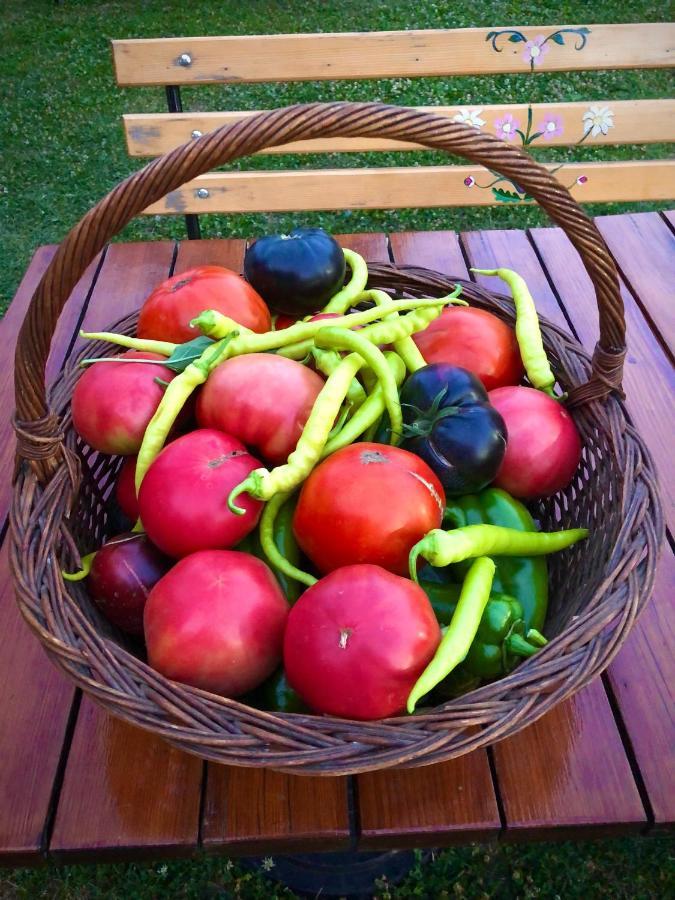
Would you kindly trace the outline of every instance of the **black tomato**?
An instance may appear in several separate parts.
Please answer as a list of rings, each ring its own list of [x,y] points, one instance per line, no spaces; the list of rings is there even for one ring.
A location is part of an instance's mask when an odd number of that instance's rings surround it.
[[[401,399],[404,425],[402,447],[421,457],[435,473],[441,482],[447,495],[459,495],[479,491],[493,480],[502,461],[506,448],[507,430],[502,417],[489,402],[487,393],[478,378],[465,369],[442,363],[428,365],[413,373],[406,381],[401,391]]]
[[[244,262],[244,274],[250,284],[274,310],[289,315],[300,317],[318,312],[343,285],[346,267],[343,252],[336,240],[322,229],[296,228],[287,235],[271,235],[260,238],[247,250]]]

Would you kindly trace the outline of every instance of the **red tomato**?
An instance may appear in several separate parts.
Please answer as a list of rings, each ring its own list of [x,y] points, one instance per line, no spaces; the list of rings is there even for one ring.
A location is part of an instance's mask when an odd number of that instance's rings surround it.
[[[135,470],[137,457],[133,456],[126,459],[123,464],[118,475],[115,487],[115,498],[120,508],[126,517],[135,523],[139,515],[135,487]]]
[[[164,448],[148,469],[140,488],[138,502],[141,519],[149,538],[164,552],[171,556],[180,558],[199,550],[232,547],[240,541],[256,526],[262,510],[262,504],[243,493],[237,503],[247,511],[240,517],[229,510],[226,501],[232,489],[247,477],[250,472],[261,465],[238,440],[214,429],[201,429],[180,437]]]
[[[145,607],[144,626],[149,664],[168,678],[229,697],[236,697],[253,689],[270,676],[280,662],[288,605],[271,570],[259,559],[238,551],[208,550],[192,554],[179,562],[152,588]]]
[[[196,412],[198,424],[202,427],[219,429],[238,439],[261,454],[272,465],[284,463],[295,447],[315,401],[324,384],[323,378],[297,361],[266,353],[253,353],[231,358],[220,365],[211,373],[198,398]]]
[[[279,313],[273,317],[273,326],[275,331],[283,330],[295,324],[299,321],[296,317],[287,315],[282,313]]]
[[[200,335],[199,329],[190,327],[189,323],[203,311],[209,309],[216,310],[255,332],[262,333],[271,330],[271,318],[268,308],[258,293],[237,273],[220,266],[199,266],[172,277],[158,285],[145,301],[140,313],[137,331],[139,337],[162,340],[179,343],[188,341]]]
[[[146,534],[125,533],[107,541],[95,555],[87,584],[93,600],[108,620],[130,634],[143,635],[143,612],[149,592],[170,567],[173,562],[152,545]]]
[[[436,475],[419,457],[403,449],[374,443],[358,443],[337,451],[315,468],[303,485],[292,524],[299,545],[323,574],[340,567],[361,563],[375,564],[398,574],[407,574],[409,553],[413,545],[431,529],[440,527],[445,504],[444,491]]]
[[[551,495],[569,484],[581,458],[581,440],[574,422],[564,406],[541,391],[528,387],[517,386],[500,388],[489,393],[490,402],[498,411],[505,421],[508,436],[505,456],[493,484],[522,499],[532,499]]]
[[[72,403],[72,417],[75,430],[92,448],[108,454],[129,455],[137,453],[140,448],[145,430],[155,412],[165,389],[154,380],[158,377],[165,381],[171,381],[176,374],[165,366],[109,362],[99,362],[88,367],[78,381],[73,392]],[[162,356],[152,353],[127,351],[119,358],[128,359],[164,360]]]
[[[362,720],[376,719],[396,714],[403,710],[408,696],[417,679],[431,659],[440,641],[440,628],[426,594],[417,584],[372,565],[355,565],[342,568],[328,575],[304,592],[290,612],[284,639],[284,667],[289,683],[309,706],[318,712]]]
[[[514,331],[498,317],[486,311],[477,308],[449,307],[423,331],[412,336],[427,363],[446,363],[467,369],[478,377],[488,391],[501,386],[518,384],[525,373]]]

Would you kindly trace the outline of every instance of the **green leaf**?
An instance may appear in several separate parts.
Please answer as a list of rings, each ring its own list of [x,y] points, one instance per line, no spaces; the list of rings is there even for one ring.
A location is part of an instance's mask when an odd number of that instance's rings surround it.
[[[564,39],[563,35],[559,33],[556,33],[551,36],[551,40],[552,40],[559,45],[564,46]]]
[[[515,33],[509,36],[509,41],[513,43],[524,42],[526,41],[525,36],[519,33]]]
[[[192,340],[179,345],[171,356],[161,363],[177,373],[182,373],[189,364],[200,358],[203,353],[215,343],[212,339],[205,336],[200,336]]]
[[[505,203],[517,203],[521,202],[521,197],[518,193],[495,187],[493,187],[492,192],[496,200]]]

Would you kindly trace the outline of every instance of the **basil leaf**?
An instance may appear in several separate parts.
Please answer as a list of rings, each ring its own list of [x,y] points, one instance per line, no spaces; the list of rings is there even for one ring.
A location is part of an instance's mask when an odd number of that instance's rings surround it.
[[[189,364],[200,358],[205,351],[216,342],[212,339],[202,335],[192,340],[177,346],[174,352],[162,363],[176,373],[180,373],[184,371]]]

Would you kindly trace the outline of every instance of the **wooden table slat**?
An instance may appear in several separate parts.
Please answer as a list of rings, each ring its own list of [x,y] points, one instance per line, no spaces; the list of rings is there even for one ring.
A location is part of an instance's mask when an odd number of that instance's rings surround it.
[[[675,480],[668,476],[672,469],[673,433],[673,396],[675,392],[675,373],[664,351],[644,318],[631,294],[622,282],[621,291],[625,307],[628,352],[625,361],[623,381],[630,415],[652,452],[660,477],[660,488],[666,519],[675,531]],[[563,233],[557,229],[533,229],[532,236],[542,260],[569,314],[582,343],[590,350],[598,339],[597,313],[591,282],[576,251]]]
[[[16,446],[12,421],[14,410],[14,358],[17,336],[33,293],[43,273],[56,251],[56,247],[51,245],[38,248],[18,288],[15,296],[5,315],[0,321],[0,397],[2,401],[0,412],[0,471],[7,474],[0,483],[0,534],[4,528],[9,508],[12,490],[9,475],[13,466]]]
[[[34,863],[42,851],[64,742],[66,738],[75,690],[47,658],[40,644],[23,621],[16,605],[8,561],[8,542],[6,538],[0,558],[0,632],[3,636],[4,649],[0,659],[0,683],[3,689],[0,712],[0,861],[17,864]],[[15,448],[11,417],[14,409],[13,360],[17,335],[32,295],[57,248],[51,245],[38,248],[11,304],[0,324],[0,396],[1,402],[0,425],[1,467],[6,474],[11,473]],[[4,525],[11,500],[11,484],[7,476],[0,486],[0,530]],[[52,359],[64,358],[72,333],[61,330],[53,340]],[[76,302],[82,302],[90,287],[96,267],[92,265],[72,292]]]
[[[660,563],[653,597],[635,625],[618,655],[608,670],[608,676],[649,800],[656,827],[675,824],[675,655],[675,558],[670,548],[666,546]]]
[[[658,573],[657,586],[653,597],[616,659],[608,669],[608,677],[657,823],[672,821],[675,771],[668,769],[668,741],[671,761],[675,746],[672,701],[668,712],[668,696],[674,685],[672,644],[668,645],[667,636],[672,630],[670,622],[674,593],[672,559],[667,548]],[[673,412],[672,399],[675,382],[671,365],[631,293],[621,284],[626,314],[628,352],[623,375],[629,413],[653,454],[661,474],[661,491],[671,523],[675,523],[673,515],[675,494],[670,478],[664,477],[672,468]],[[593,311],[591,283],[576,252],[564,234],[559,229],[534,229],[532,238],[581,339],[587,347],[597,340],[597,316]],[[650,273],[646,270],[635,288],[640,291],[643,280],[649,282]]]
[[[204,849],[241,855],[347,850],[351,842],[346,778],[295,776],[262,769],[236,769],[209,763],[202,831]]]
[[[84,700],[77,720],[59,799],[50,849],[52,853],[71,859],[124,855],[190,852],[198,843],[199,809],[203,765],[196,758],[172,749],[159,738],[116,721],[92,701]],[[141,242],[129,244],[113,244],[109,247],[86,311],[83,327],[90,330],[106,329],[117,319],[139,307],[150,291],[170,273],[174,258],[174,244],[170,242]]]
[[[657,212],[620,215],[622,216],[597,216],[595,221],[626,281],[636,295],[647,317],[653,324],[654,331],[671,353],[675,352],[675,293],[673,287],[673,276],[675,272],[675,235]]]
[[[602,682],[597,679],[570,699],[559,704],[535,723],[511,737],[495,744],[493,750],[502,801],[507,824],[507,836],[513,838],[560,838],[610,834],[616,831],[638,830],[646,825],[647,819]]]
[[[608,675],[630,743],[638,763],[656,823],[664,824],[673,821],[675,765],[675,741],[672,692],[675,684],[672,650],[668,637],[672,632],[671,614],[675,588],[672,555],[667,547],[659,569],[654,596],[616,659],[609,668]],[[675,490],[667,474],[672,468],[672,444],[675,431],[672,401],[675,379],[671,365],[631,293],[622,284],[622,294],[626,310],[628,352],[624,374],[628,410],[654,456],[661,475],[660,487],[671,526],[675,524]],[[589,303],[579,303],[579,297],[590,296],[590,282],[571,243],[558,230],[534,229],[533,239],[582,339],[589,346],[597,336],[596,325],[589,313]],[[651,310],[652,273],[649,268],[633,272],[634,289],[647,308]]]
[[[575,825],[590,829],[595,825],[606,829],[640,827],[646,818],[623,745],[612,715],[608,699],[600,681],[596,681],[548,713],[532,726],[494,746],[495,765],[508,833],[533,835],[543,829],[553,831]],[[461,238],[472,266],[488,269],[497,265],[516,269],[526,279],[541,313],[568,330],[569,325],[527,235],[519,231],[488,231],[463,234]],[[484,281],[491,289],[504,290],[500,282],[490,278]],[[524,784],[524,760],[527,780]],[[591,777],[596,767],[599,775]]]
[[[203,762],[197,758],[173,748],[164,740],[107,714],[86,696],[82,702],[72,742],[50,844],[50,854],[63,861],[98,860],[144,856],[175,856],[193,853],[197,843]]]
[[[0,863],[22,865],[36,862],[42,852],[46,825],[51,810],[52,796],[75,690],[47,658],[41,645],[29,630],[16,605],[8,562],[8,541],[5,540],[0,556],[0,632],[3,638],[3,651],[0,655],[0,684],[2,688],[0,707],[0,857]]]

